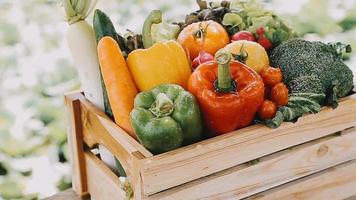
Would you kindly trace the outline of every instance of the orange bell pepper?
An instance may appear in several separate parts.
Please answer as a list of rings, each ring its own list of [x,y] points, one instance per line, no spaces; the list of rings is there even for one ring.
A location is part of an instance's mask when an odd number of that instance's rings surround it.
[[[188,90],[196,96],[202,111],[206,128],[214,135],[220,135],[246,126],[251,124],[258,109],[264,98],[264,84],[260,76],[255,71],[243,64],[237,61],[231,61],[231,54],[225,51],[218,51],[215,56],[216,62],[208,62],[201,65],[193,72],[188,81]]]

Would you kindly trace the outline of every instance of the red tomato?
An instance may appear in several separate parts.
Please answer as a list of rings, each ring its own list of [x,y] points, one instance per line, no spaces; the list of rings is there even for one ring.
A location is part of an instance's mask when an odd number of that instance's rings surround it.
[[[242,31],[235,33],[231,38],[232,41],[246,40],[255,42],[256,40],[256,39],[253,34],[254,33],[252,33],[248,31]]]
[[[278,83],[282,82],[282,73],[280,69],[279,68],[267,67],[269,68],[265,68],[260,72],[260,76],[262,77],[264,83],[269,86],[273,86],[277,84]]]
[[[271,48],[272,46],[272,45],[271,41],[264,36],[262,35],[260,35],[258,42],[261,46],[262,46],[267,50]]]
[[[285,84],[281,82],[272,87],[271,92],[271,100],[277,104],[279,106],[283,106],[287,105],[289,98],[289,94],[288,89]]]
[[[271,41],[267,38],[266,39],[265,33],[265,29],[262,27],[261,27],[256,30],[256,34],[258,35],[258,40],[257,42],[267,50],[271,48],[272,48],[273,45]]]
[[[204,63],[209,61],[213,61],[215,57],[210,54],[205,52],[206,51],[201,51],[198,56],[199,57],[197,57],[193,60],[192,65],[193,69],[195,69],[200,65]]]
[[[224,27],[220,24],[214,21],[210,20],[208,21],[196,22],[185,27],[178,35],[177,42],[181,44],[189,56],[190,59],[192,60],[197,57],[200,52],[203,51],[207,52],[213,55],[220,49],[225,47],[229,42],[229,36]]]
[[[256,30],[256,34],[260,36],[263,35],[264,35],[265,31],[263,27],[261,27]]]
[[[265,120],[271,119],[275,117],[277,111],[277,107],[276,104],[269,100],[264,100],[262,104],[260,106],[258,112],[258,117],[259,115],[260,119]]]

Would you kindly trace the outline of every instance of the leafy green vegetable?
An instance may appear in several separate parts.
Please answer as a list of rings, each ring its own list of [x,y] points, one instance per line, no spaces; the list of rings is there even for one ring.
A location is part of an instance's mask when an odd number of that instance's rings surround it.
[[[237,26],[244,22],[243,21],[242,17],[236,13],[226,13],[223,18],[222,24],[225,26]]]
[[[291,95],[288,103],[287,106],[283,106],[279,108],[274,119],[268,120],[265,122],[268,127],[273,128],[278,128],[284,120],[285,121],[289,121],[293,122],[295,121],[304,114],[307,113],[317,113],[321,110],[321,105],[319,104],[320,100],[325,98],[325,95],[321,94],[309,93],[296,93]]]
[[[265,32],[265,36],[276,46],[287,40],[296,36],[295,32],[280,18],[278,16],[267,10],[259,3],[253,0],[251,1],[247,1],[233,0],[230,4],[229,9],[223,18],[222,23],[228,31],[230,35],[232,35],[241,30],[246,30],[251,32],[257,35],[257,29],[264,28]]]
[[[170,40],[175,40],[177,37],[180,31],[180,26],[175,24],[171,24],[164,21],[164,22],[157,24],[153,24],[151,28],[151,33],[154,44],[156,42],[164,42]]]
[[[335,9],[335,6],[330,6],[331,0],[329,2],[324,0],[308,0],[303,5],[298,13],[294,14],[288,14],[285,16],[292,24],[294,29],[297,30],[299,35],[304,35],[308,33],[316,33],[319,35],[324,36],[328,34],[336,34],[341,31],[340,25],[339,27],[336,20],[334,20],[332,14],[333,13],[332,9]]]

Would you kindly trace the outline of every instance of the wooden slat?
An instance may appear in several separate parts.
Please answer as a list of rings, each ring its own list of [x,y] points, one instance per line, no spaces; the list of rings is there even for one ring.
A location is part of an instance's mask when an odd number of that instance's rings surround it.
[[[150,197],[149,200],[177,199],[184,196],[185,200],[194,199],[241,199],[297,179],[356,158],[356,127],[347,131],[341,136],[334,135],[295,147],[260,159],[259,163],[251,166],[241,165],[192,182],[163,192]]]
[[[154,156],[137,141],[130,136],[123,130],[112,121],[107,115],[90,102],[86,100],[82,94],[80,98],[82,109],[82,116],[84,127],[84,136],[86,140],[88,146],[92,146],[99,143],[105,146],[111,146],[107,144],[108,140],[112,140],[119,144],[116,146],[122,146],[122,148],[126,149],[129,153],[138,152],[144,156],[142,157],[150,157]],[[88,135],[86,135],[85,131],[88,131]],[[92,128],[92,130],[88,129]]]
[[[124,200],[124,194],[120,187],[120,183],[118,177],[99,159],[95,155],[90,152],[85,152],[86,169],[88,177],[88,187],[90,194],[92,200],[108,200],[112,199],[119,200]]]
[[[328,108],[315,115],[310,115],[302,117],[297,123],[284,123],[277,129],[271,129],[263,125],[256,125],[241,129],[225,135],[213,138],[185,147],[169,152],[149,158],[145,159],[141,173],[142,176],[144,195],[151,195],[169,188],[227,169],[254,159],[265,156],[278,151],[313,140],[356,125],[356,95],[345,98],[341,103],[339,107],[335,110]]]
[[[81,122],[77,127],[80,127],[81,129],[82,136],[80,136],[89,147],[92,147],[98,144],[100,144],[104,146],[119,159],[127,175],[127,177],[134,187],[141,188],[141,182],[136,182],[142,180],[138,177],[140,173],[136,170],[133,174],[134,163],[138,163],[143,158],[154,156],[141,145],[127,134],[120,128],[100,110],[93,105],[93,104],[86,100],[84,96],[80,93],[72,93],[72,96],[75,96],[75,100],[72,99],[72,103],[73,101],[80,103],[79,107],[80,111],[78,113],[80,114]]]
[[[72,189],[68,189],[68,190],[61,192],[50,197],[48,197],[42,200],[82,200]]]
[[[276,188],[259,194],[248,198],[250,200],[274,200],[278,199],[299,200],[303,199],[304,200],[332,199],[333,200],[350,200],[355,199],[356,195],[356,160],[340,165],[324,171],[304,178]]]
[[[78,93],[68,93],[65,97],[65,102],[67,111],[69,118],[70,129],[67,136],[70,150],[72,170],[73,175],[72,178],[72,182],[73,188],[79,196],[84,197],[88,195],[87,180],[86,172],[83,169],[85,168],[84,151],[83,143],[82,126],[80,106],[80,102],[78,99]]]

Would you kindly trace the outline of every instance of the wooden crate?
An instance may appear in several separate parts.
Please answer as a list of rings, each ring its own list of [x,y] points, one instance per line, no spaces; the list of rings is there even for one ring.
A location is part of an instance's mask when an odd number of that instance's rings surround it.
[[[311,199],[330,199],[329,196],[333,199],[341,199],[356,195],[356,120],[356,95],[344,98],[337,109],[325,108],[318,114],[305,116],[299,119],[297,123],[284,123],[277,129],[271,129],[263,125],[255,125],[162,154],[154,156],[139,143],[133,139],[114,123],[101,111],[92,104],[79,92],[66,94],[65,99],[71,124],[71,129],[68,136],[72,149],[73,177],[73,187],[76,192],[83,197],[90,195],[92,200],[100,200],[123,199],[118,178],[101,160],[90,151],[99,144],[103,145],[119,159],[123,166],[134,191],[134,198],[147,200],[162,199],[239,199],[243,198],[258,199],[299,199],[303,197]]]

